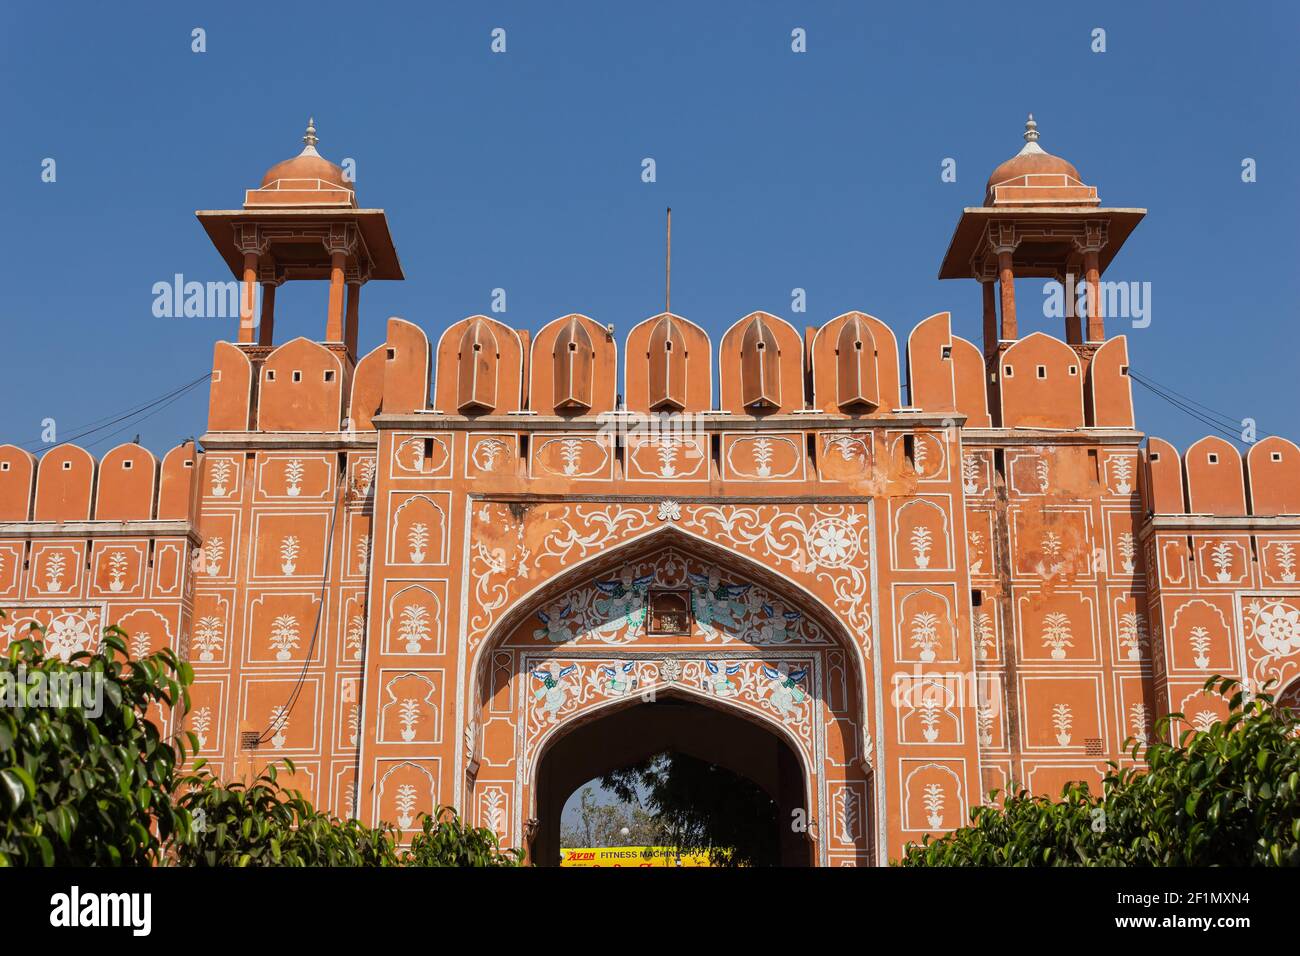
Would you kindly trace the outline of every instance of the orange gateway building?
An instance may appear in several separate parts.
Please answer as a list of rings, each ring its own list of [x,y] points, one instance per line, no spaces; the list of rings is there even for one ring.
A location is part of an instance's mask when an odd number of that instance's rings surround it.
[[[128,443],[96,460],[75,445],[54,446],[39,461],[12,445],[0,449],[0,604],[9,610],[7,638],[35,619],[61,655],[94,646],[103,623],[120,623],[138,653],[170,643],[194,665],[192,709],[171,719],[194,732],[218,773],[236,777],[285,756],[298,765],[293,784],[333,812],[412,828],[419,813],[447,803],[544,864],[559,862],[559,810],[574,788],[601,772],[671,747],[722,763],[761,784],[782,808],[786,863],[883,865],[912,840],[958,827],[989,790],[1014,782],[1054,795],[1068,779],[1092,780],[1170,710],[1200,725],[1223,711],[1200,687],[1212,673],[1293,688],[1300,669],[1300,449],[1280,437],[1258,441],[1244,457],[1226,441],[1209,437],[1180,452],[1135,430],[1125,337],[1106,338],[1103,315],[1066,315],[1063,336],[1018,332],[1013,279],[1074,277],[1094,290],[1144,210],[1107,207],[1071,164],[1042,150],[1031,122],[1023,151],[994,170],[981,205],[963,210],[939,276],[979,280],[983,293],[983,344],[954,336],[946,311],[922,319],[901,342],[881,319],[853,310],[806,329],[764,311],[738,317],[717,342],[683,315],[652,314],[623,333],[586,315],[560,315],[533,334],[480,314],[433,331],[394,317],[379,348],[356,355],[360,292],[366,281],[403,278],[384,212],[360,206],[352,183],[314,147],[272,168],[238,208],[197,214],[236,279],[263,286],[259,316],[246,300],[236,341],[215,343],[207,433],[161,459]],[[274,300],[281,283],[316,279],[330,283],[323,341],[274,339]]]

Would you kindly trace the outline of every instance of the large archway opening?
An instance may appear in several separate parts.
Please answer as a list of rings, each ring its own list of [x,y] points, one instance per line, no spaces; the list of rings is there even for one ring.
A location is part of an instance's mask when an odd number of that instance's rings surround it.
[[[659,755],[678,755],[700,770],[683,773],[680,765],[672,783],[689,789],[676,795],[673,802],[694,801],[694,809],[702,815],[722,815],[713,821],[712,832],[725,841],[743,843],[718,849],[736,851],[738,858],[752,865],[806,866],[813,862],[813,846],[806,836],[807,781],[796,752],[777,732],[732,712],[670,693],[607,712],[574,728],[551,744],[541,755],[536,778],[537,826],[530,848],[530,859],[537,865],[559,865],[561,858],[561,818],[566,801],[585,784],[621,769],[645,764]]]
[[[774,568],[668,527],[647,537],[612,548],[567,569],[517,601],[493,629],[472,667],[479,708],[465,724],[467,812],[511,845],[528,847],[537,863],[558,862],[560,811],[572,790],[611,770],[665,752],[682,752],[730,769],[766,789],[784,820],[777,857],[787,865],[815,864],[862,865],[873,861],[874,824],[871,735],[866,720],[867,662],[824,594],[808,590]],[[692,704],[682,719],[671,717],[670,699]],[[745,751],[766,751],[767,769],[755,758],[736,766]]]

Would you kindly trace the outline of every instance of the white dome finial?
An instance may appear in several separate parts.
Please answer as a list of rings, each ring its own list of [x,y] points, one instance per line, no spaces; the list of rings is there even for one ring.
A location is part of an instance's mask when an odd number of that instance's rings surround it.
[[[1029,113],[1025,127],[1025,131],[1023,135],[1025,141],[1025,145],[1020,151],[1019,155],[1023,155],[1033,153],[1045,153],[1038,145],[1039,133],[1032,113]]]

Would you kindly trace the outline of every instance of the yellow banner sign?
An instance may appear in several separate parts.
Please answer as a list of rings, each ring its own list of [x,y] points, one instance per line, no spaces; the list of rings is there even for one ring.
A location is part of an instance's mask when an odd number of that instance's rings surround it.
[[[605,847],[601,848],[565,848],[561,850],[562,856],[561,867],[709,867],[708,853],[676,854],[671,848],[657,847]]]

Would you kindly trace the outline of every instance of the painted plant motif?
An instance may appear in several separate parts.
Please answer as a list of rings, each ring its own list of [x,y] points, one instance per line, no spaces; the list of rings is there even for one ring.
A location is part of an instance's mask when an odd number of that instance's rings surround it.
[[[150,651],[152,638],[148,631],[138,630],[130,636],[130,648],[132,656],[138,660],[149,655]]]
[[[910,540],[914,560],[918,568],[928,568],[932,546],[932,530],[919,524],[911,531]]]
[[[212,715],[210,707],[204,706],[194,712],[190,721],[190,729],[196,735],[199,751],[203,750],[206,746],[212,720]]]
[[[289,724],[289,717],[288,708],[283,705],[277,705],[271,710],[269,723],[273,734],[271,741],[274,748],[282,749],[287,741],[287,731]]]
[[[1233,563],[1232,553],[1233,549],[1231,543],[1227,541],[1218,541],[1211,550],[1211,562],[1217,571],[1217,581],[1221,583],[1229,583],[1233,580],[1231,572]]]
[[[421,653],[423,643],[429,640],[431,627],[429,610],[426,606],[419,604],[410,604],[403,608],[400,614],[400,634],[406,640],[405,651],[410,654]]]
[[[114,592],[121,592],[124,587],[124,580],[128,565],[128,555],[123,551],[113,551],[109,558],[110,590]]]
[[[963,456],[961,470],[964,492],[969,495],[973,495],[979,493],[979,484],[980,470],[978,458],[974,454],[968,453]]]
[[[345,646],[352,660],[360,661],[362,657],[365,622],[363,615],[355,614],[350,617],[345,636]]]
[[[771,465],[774,449],[770,438],[760,436],[753,444],[753,458],[756,469],[756,474],[761,478],[769,477],[771,473]]]
[[[194,648],[199,651],[199,660],[205,662],[214,661],[214,654],[222,649],[223,643],[223,622],[219,616],[201,616],[195,624],[193,634]]]
[[[365,574],[369,568],[369,562],[371,553],[372,539],[369,534],[363,534],[358,539],[356,547],[357,565],[357,574]]]
[[[221,572],[221,565],[224,558],[225,548],[224,541],[221,537],[216,536],[206,540],[203,549],[204,569],[209,576],[218,576]]]
[[[1146,626],[1145,616],[1137,612],[1125,612],[1120,618],[1118,628],[1118,636],[1121,647],[1125,648],[1127,660],[1141,660],[1143,648],[1147,646],[1149,642]]]
[[[1130,531],[1119,534],[1117,547],[1121,557],[1123,572],[1132,573],[1135,569],[1136,546],[1134,536]]]
[[[923,791],[923,805],[927,812],[927,822],[932,829],[941,829],[943,822],[943,812],[945,801],[945,796],[942,785],[938,783],[931,783],[926,785]]]
[[[211,495],[218,498],[223,497],[227,494],[232,467],[230,459],[219,458],[212,461],[210,470],[211,482]]]
[[[1150,709],[1144,704],[1139,702],[1132,705],[1129,710],[1130,724],[1133,739],[1142,746],[1147,746],[1152,725]]]
[[[1118,495],[1129,495],[1132,490],[1131,482],[1133,466],[1133,459],[1129,456],[1117,456],[1109,459],[1111,475],[1115,482],[1114,492]]]
[[[416,730],[420,717],[419,701],[415,698],[404,698],[399,705],[400,713],[399,720],[402,727],[401,735],[403,740],[407,742],[414,740],[416,734]]]
[[[398,786],[395,794],[394,803],[399,812],[397,822],[400,829],[410,829],[414,820],[414,812],[417,802],[417,794],[416,787],[412,784],[407,783]]]
[[[294,575],[296,568],[296,561],[301,551],[300,542],[296,535],[288,535],[283,538],[280,549],[281,563],[281,570],[284,575]]]
[[[1283,582],[1292,583],[1296,581],[1296,557],[1294,543],[1285,541],[1278,544],[1276,548],[1277,560],[1280,573],[1280,577]]]
[[[931,663],[936,657],[935,649],[939,643],[938,618],[936,614],[929,612],[921,612],[914,615],[911,622],[911,646],[920,650],[920,660]]]
[[[976,641],[976,656],[978,660],[990,660],[996,647],[994,627],[991,617],[988,613],[977,610],[974,614],[974,625]]]
[[[287,462],[285,468],[286,494],[292,497],[299,496],[304,475],[304,469],[303,462],[295,457]]]
[[[67,558],[63,552],[52,552],[45,563],[46,585],[46,591],[57,592],[63,590],[62,580],[66,570]]]
[[[1195,654],[1194,664],[1197,668],[1204,669],[1209,668],[1209,651],[1212,643],[1210,632],[1204,626],[1194,626],[1189,633],[1189,642]]]
[[[52,617],[46,629],[45,640],[48,650],[64,663],[68,663],[73,654],[83,651],[93,651],[98,645],[94,627],[99,615],[96,611],[90,611],[82,615],[72,612],[59,613]]]
[[[411,563],[423,563],[426,557],[429,540],[429,529],[427,523],[417,522],[409,526],[407,538]]]
[[[1052,659],[1064,659],[1066,655],[1065,648],[1073,646],[1072,639],[1071,625],[1067,613],[1053,612],[1044,616],[1042,640],[1044,647],[1050,647]]]
[[[299,646],[299,624],[296,617],[290,614],[276,616],[273,622],[271,630],[270,647],[276,651],[276,659],[282,661],[290,660],[292,650]]]
[[[1057,703],[1052,710],[1052,722],[1056,732],[1056,738],[1059,745],[1065,747],[1070,746],[1073,720],[1072,708],[1067,703]]]

